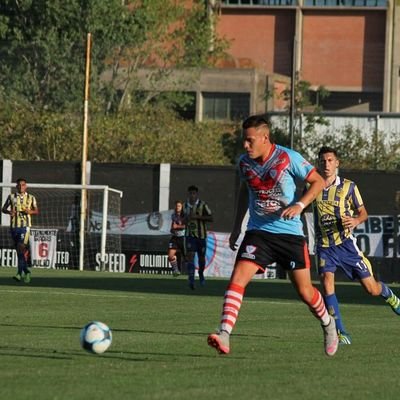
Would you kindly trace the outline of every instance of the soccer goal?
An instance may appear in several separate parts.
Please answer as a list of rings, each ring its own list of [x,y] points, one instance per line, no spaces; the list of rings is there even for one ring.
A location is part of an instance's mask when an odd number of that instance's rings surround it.
[[[104,270],[109,254],[121,254],[121,243],[120,224],[122,192],[108,186],[94,185],[73,185],[28,183],[27,192],[35,196],[37,200],[39,211],[39,215],[32,216],[32,223],[30,243],[30,262],[33,267],[41,267],[65,269],[94,270]],[[9,231],[10,221],[10,215],[2,213],[0,231],[0,266],[16,266],[17,259]],[[0,183],[0,188],[2,192],[2,206],[9,194],[15,191],[15,184]]]

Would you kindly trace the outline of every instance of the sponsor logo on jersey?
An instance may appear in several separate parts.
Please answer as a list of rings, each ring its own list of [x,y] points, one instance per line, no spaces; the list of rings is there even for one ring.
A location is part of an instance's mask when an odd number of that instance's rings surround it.
[[[241,254],[241,257],[244,258],[250,259],[254,260],[255,259],[255,255],[253,254],[257,249],[257,247],[252,245],[247,245],[246,247],[246,251]]]

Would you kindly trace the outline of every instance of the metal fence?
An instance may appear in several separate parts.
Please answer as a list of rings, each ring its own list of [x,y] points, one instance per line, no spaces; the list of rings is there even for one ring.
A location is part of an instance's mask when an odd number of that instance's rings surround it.
[[[385,137],[388,143],[391,139],[396,138],[400,141],[400,113],[375,113],[377,112],[352,114],[348,113],[333,113],[325,112],[320,114],[328,125],[316,124],[314,128],[316,136],[327,134],[326,133],[339,135],[349,126],[360,131],[367,139],[371,137],[377,131],[385,133]],[[272,122],[276,126],[284,130],[289,131],[289,116],[284,113],[270,113]],[[312,113],[303,113],[297,115],[295,119],[296,134],[302,136],[306,125],[306,117]]]

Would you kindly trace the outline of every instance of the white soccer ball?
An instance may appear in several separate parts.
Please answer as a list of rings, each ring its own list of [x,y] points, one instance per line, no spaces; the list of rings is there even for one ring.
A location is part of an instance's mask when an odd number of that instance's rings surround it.
[[[110,346],[112,342],[112,333],[109,327],[105,324],[101,322],[97,321],[91,321],[82,328],[80,335],[80,341],[82,348],[89,352],[97,354],[101,354],[105,352]]]

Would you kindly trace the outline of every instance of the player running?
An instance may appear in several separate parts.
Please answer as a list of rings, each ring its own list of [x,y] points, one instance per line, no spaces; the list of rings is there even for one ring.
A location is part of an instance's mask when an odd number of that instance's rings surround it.
[[[373,275],[371,264],[358,247],[355,238],[352,234],[352,230],[368,219],[368,214],[357,186],[354,182],[338,176],[339,159],[335,149],[323,146],[318,153],[319,169],[321,174],[325,180],[325,187],[318,195],[315,201],[314,216],[316,223],[317,253],[319,270],[326,304],[330,313],[334,316],[341,344],[351,344],[351,338],[343,323],[335,291],[335,273],[337,266],[341,268],[349,279],[353,280],[357,279],[370,295],[383,297],[396,314],[400,315],[400,300],[385,283],[376,281]]]
[[[250,215],[246,233],[238,251],[234,268],[225,295],[219,332],[208,335],[208,344],[222,354],[230,353],[230,336],[237,319],[247,285],[255,273],[262,273],[267,266],[275,262],[288,271],[289,276],[302,301],[306,303],[313,314],[321,323],[324,335],[324,348],[327,355],[332,356],[336,353],[338,346],[338,338],[333,317],[329,315],[320,292],[312,284],[310,274],[310,260],[300,218],[301,211],[313,201],[323,187],[323,179],[317,172],[299,153],[273,143],[270,137],[269,121],[261,116],[251,116],[243,122],[243,142],[246,153],[239,158],[239,172],[241,180],[233,228],[229,239],[231,249],[235,251],[243,219],[248,208]],[[297,201],[295,195],[296,190],[295,177],[309,183],[309,190]]]

